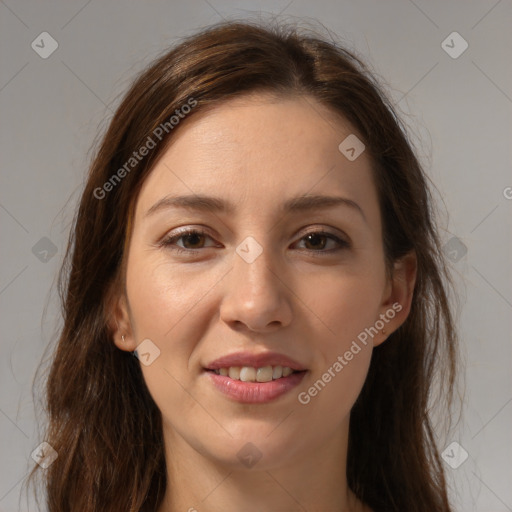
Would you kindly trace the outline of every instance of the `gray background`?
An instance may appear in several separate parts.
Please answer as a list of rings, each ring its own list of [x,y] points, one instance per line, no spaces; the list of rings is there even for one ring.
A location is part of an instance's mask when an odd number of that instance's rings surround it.
[[[0,259],[1,346],[0,373],[0,512],[18,511],[22,482],[33,462],[30,455],[40,442],[31,390],[34,371],[60,320],[54,278],[61,262],[72,217],[89,160],[89,149],[100,128],[105,126],[134,73],[176,39],[224,18],[277,14],[288,20],[309,18],[320,21],[364,57],[380,77],[413,133],[420,157],[439,190],[449,214],[442,219],[443,233],[462,296],[459,320],[466,370],[463,420],[442,443],[442,449],[456,440],[470,455],[456,470],[446,465],[458,511],[512,511],[511,463],[512,390],[510,337],[512,297],[510,265],[512,189],[511,156],[512,70],[510,66],[512,14],[511,0],[467,1],[359,1],[307,0],[257,1],[192,0],[187,2],[139,1],[28,1],[0,0],[1,47],[0,107],[1,119]],[[44,60],[30,45],[45,30],[59,43],[56,51]],[[443,48],[441,43],[455,30],[470,44],[465,52],[453,59]],[[452,52],[461,50],[462,40],[447,39]],[[460,457],[449,450],[451,461]],[[20,510],[28,510],[23,499]]]

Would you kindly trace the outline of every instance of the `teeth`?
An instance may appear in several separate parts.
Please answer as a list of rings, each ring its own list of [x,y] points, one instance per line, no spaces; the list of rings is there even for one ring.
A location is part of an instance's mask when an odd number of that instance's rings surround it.
[[[234,380],[239,380],[245,382],[267,382],[291,375],[295,371],[288,367],[283,367],[279,365],[277,366],[267,366],[258,368],[250,367],[231,367],[214,370],[216,374],[229,377]]]
[[[256,372],[255,368],[251,367],[243,367],[240,371],[240,380],[244,382],[254,382],[256,379]]]
[[[292,374],[290,373],[293,373],[293,371],[292,369],[288,367],[284,367],[283,370],[283,377],[286,377]]]
[[[267,367],[258,368],[257,370],[256,377],[256,381],[259,382],[268,382],[272,380],[273,378],[273,371],[272,366],[265,366]]]
[[[283,367],[281,366],[275,366],[273,369],[273,373],[272,378],[275,379],[281,378],[283,374]]]
[[[228,371],[228,374],[231,379],[238,380],[240,379],[240,367],[230,367]]]

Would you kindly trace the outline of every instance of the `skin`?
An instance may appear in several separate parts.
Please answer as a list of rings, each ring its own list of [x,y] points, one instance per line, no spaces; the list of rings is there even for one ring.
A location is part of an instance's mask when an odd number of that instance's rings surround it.
[[[199,113],[182,122],[172,142],[145,181],[137,201],[126,269],[126,293],[120,293],[114,309],[114,341],[121,350],[133,351],[147,337],[160,349],[160,355],[148,366],[141,365],[145,381],[162,414],[168,474],[168,491],[158,512],[196,511],[369,511],[348,488],[346,481],[346,460],[350,411],[365,381],[373,348],[381,343],[404,322],[409,312],[416,275],[416,260],[413,253],[396,263],[392,281],[386,278],[378,197],[371,173],[371,160],[365,151],[352,163],[338,149],[339,143],[356,131],[344,120],[309,97],[277,97],[255,94],[223,102],[210,111]],[[216,358],[241,350],[281,352],[300,362],[308,371],[299,387],[267,404],[239,404],[214,389],[203,368]],[[298,402],[297,394],[311,387],[364,330],[373,325],[397,301],[403,308],[385,325],[385,334],[379,332],[306,406]],[[146,212],[164,196],[205,193],[234,203],[234,213],[167,208],[146,216]],[[304,194],[337,195],[356,201],[365,216],[347,205],[285,214],[279,210],[284,200]],[[197,250],[191,255],[180,254],[158,243],[182,227],[205,228],[207,236],[174,240],[174,247]],[[263,253],[249,264],[236,253],[237,247],[250,235],[260,244]],[[248,442],[256,446],[262,458],[251,468],[243,466],[236,453]],[[336,252],[339,243],[329,238],[305,239],[308,232],[324,230],[351,243]]]

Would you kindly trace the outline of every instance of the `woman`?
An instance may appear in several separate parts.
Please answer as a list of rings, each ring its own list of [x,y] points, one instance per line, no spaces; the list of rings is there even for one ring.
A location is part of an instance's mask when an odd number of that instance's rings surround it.
[[[162,56],[138,77],[115,113],[90,169],[62,272],[64,324],[50,372],[47,390],[49,425],[46,438],[59,457],[44,471],[49,511],[264,511],[450,511],[445,478],[429,415],[433,380],[438,370],[450,404],[456,359],[456,336],[448,299],[449,280],[442,255],[426,179],[395,113],[362,63],[351,53],[330,42],[290,29],[229,22],[198,33]]]

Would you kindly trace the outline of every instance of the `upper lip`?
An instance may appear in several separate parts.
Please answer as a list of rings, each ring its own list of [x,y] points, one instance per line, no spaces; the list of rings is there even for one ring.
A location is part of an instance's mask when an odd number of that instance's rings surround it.
[[[277,366],[290,367],[292,370],[299,371],[307,370],[301,364],[286,355],[274,352],[265,352],[256,354],[249,352],[239,352],[224,356],[223,356],[207,364],[205,368],[208,370],[215,370],[223,368],[236,367],[251,367],[258,368],[268,366]]]

